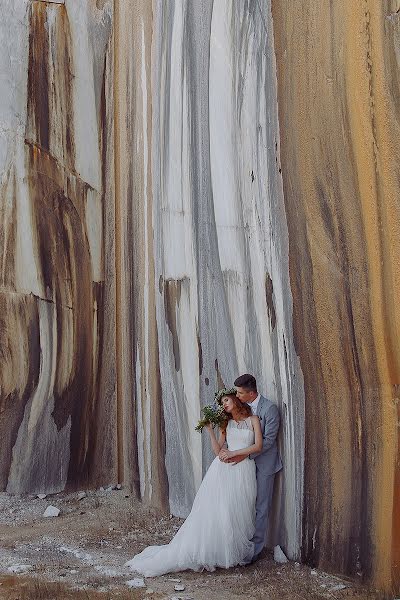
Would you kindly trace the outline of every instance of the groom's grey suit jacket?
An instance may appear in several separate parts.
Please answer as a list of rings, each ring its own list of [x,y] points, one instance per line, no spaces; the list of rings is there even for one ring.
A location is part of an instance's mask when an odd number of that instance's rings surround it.
[[[257,472],[257,476],[262,475],[269,476],[281,470],[283,465],[278,451],[276,439],[280,423],[280,417],[278,407],[273,402],[262,396],[260,398],[257,408],[256,413],[260,420],[261,429],[263,438],[263,446],[261,451],[257,453],[251,454],[249,458],[255,460]]]

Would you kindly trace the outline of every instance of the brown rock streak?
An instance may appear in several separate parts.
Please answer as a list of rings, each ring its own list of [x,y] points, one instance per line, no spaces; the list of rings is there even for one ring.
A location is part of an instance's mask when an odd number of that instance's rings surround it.
[[[304,375],[306,398],[306,450],[303,543],[304,559],[321,567],[367,578],[382,589],[390,590],[399,573],[399,516],[394,509],[400,502],[395,485],[397,438],[394,384],[399,384],[399,312],[395,304],[400,292],[399,243],[400,214],[398,200],[400,180],[399,81],[395,55],[399,40],[397,16],[388,18],[390,2],[377,3],[372,0],[294,3],[289,0],[272,0],[277,67],[282,169],[290,248],[290,276],[293,295],[295,342]]]
[[[68,480],[71,485],[88,482],[89,466],[87,460],[89,433],[94,411],[93,376],[93,350],[94,338],[92,272],[84,220],[82,216],[86,189],[75,181],[73,185],[66,185],[65,173],[49,155],[27,146],[29,182],[33,226],[38,254],[37,260],[42,284],[47,296],[57,307],[57,358],[54,388],[55,403],[53,417],[59,431],[71,416],[70,466]],[[76,189],[76,196],[70,198],[65,195],[65,188]]]
[[[70,30],[67,12],[63,4],[44,3],[35,1],[31,5],[29,51],[28,84],[28,116],[26,137],[46,150],[51,151],[68,167],[73,168],[74,164],[73,111],[72,94],[73,71]],[[55,12],[54,19],[49,19],[49,12]]]

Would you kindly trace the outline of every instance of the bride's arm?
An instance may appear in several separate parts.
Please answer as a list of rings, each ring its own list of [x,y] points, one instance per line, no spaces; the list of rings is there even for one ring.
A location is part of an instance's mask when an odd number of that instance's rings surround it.
[[[208,431],[209,431],[212,448],[215,455],[218,456],[221,449],[225,442],[226,436],[226,434],[221,432],[220,435],[219,440],[217,441],[214,430],[211,424],[210,424],[206,426]]]
[[[255,436],[255,443],[249,447],[237,450],[236,451],[222,450],[220,454],[223,458],[227,459],[236,457],[240,456],[242,458],[246,457],[253,453],[258,452],[262,449],[262,445],[263,441],[260,423],[260,421],[258,417],[254,415],[251,419],[253,425]]]

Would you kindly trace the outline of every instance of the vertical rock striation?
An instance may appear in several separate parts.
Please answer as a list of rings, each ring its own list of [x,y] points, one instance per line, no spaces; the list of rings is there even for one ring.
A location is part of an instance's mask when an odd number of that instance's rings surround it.
[[[365,578],[387,592],[398,581],[400,570],[397,434],[399,375],[398,269],[399,105],[398,79],[399,19],[397,1],[358,0],[316,3],[284,0],[140,0],[3,1],[0,114],[0,430],[3,442],[0,463],[0,488],[12,493],[45,492],[121,481],[145,501],[185,517],[211,458],[209,445],[194,429],[201,406],[212,400],[216,387],[231,385],[237,375],[248,370],[256,375],[260,390],[278,404],[283,418],[279,441],[285,467],[278,479],[269,541],[281,543],[289,556],[323,568]]]
[[[75,486],[95,482],[98,446],[111,453],[112,436],[104,435],[112,420],[112,406],[102,415],[115,385],[112,375],[114,355],[109,353],[110,339],[105,340],[104,334],[114,313],[114,302],[109,291],[110,280],[104,285],[105,264],[110,258],[103,255],[110,235],[107,204],[113,201],[102,184],[102,173],[107,167],[107,151],[102,139],[108,133],[104,122],[106,73],[110,66],[107,47],[111,31],[111,5],[100,10],[89,5],[78,8],[72,3],[35,2],[5,3],[2,31],[7,49],[2,66],[4,86],[2,119],[10,126],[1,130],[3,146],[1,192],[2,231],[0,243],[2,247],[1,294],[3,310],[0,343],[2,354],[0,427],[5,444],[1,473],[2,487],[13,493],[60,491],[68,485]],[[112,477],[116,461],[101,460],[101,477]],[[84,112],[89,116],[86,129],[79,123]],[[99,50],[103,60],[97,62]],[[112,359],[104,365],[105,356]]]
[[[157,314],[166,439],[166,464],[172,510],[186,515],[210,456],[207,446],[200,461],[200,439],[193,429],[201,405],[211,400],[217,385],[231,385],[237,373],[249,370],[256,373],[261,389],[278,402],[285,417],[282,438],[288,466],[284,476],[282,502],[283,537],[290,552],[294,557],[299,549],[301,522],[303,453],[303,411],[302,378],[293,344],[287,254],[287,234],[279,168],[274,48],[269,10],[245,3],[221,2],[211,3],[161,2],[154,5],[153,187],[155,231],[156,279],[159,283]]]
[[[159,283],[155,276],[152,158],[152,5],[145,0],[133,4],[120,1],[115,2],[114,17],[114,123],[115,131],[116,249],[117,371],[118,453],[120,478],[130,483],[140,497],[165,508],[168,503],[168,483],[165,470],[165,433],[162,408],[162,397],[158,340],[159,332],[156,317],[156,292]]]
[[[306,436],[303,557],[311,563],[373,580],[378,587],[388,588],[399,579],[398,418],[399,386],[399,312],[396,306],[400,277],[398,264],[399,240],[399,104],[398,67],[399,29],[398,2],[375,2],[367,0],[351,2],[295,3],[285,1],[272,3],[277,58],[278,94],[285,204],[289,234],[291,289],[293,294],[295,346],[300,358],[305,387],[305,426]]]

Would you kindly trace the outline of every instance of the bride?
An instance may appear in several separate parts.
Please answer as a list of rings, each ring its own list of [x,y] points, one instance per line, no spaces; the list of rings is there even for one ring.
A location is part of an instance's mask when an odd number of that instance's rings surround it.
[[[196,495],[190,514],[170,543],[166,545],[148,547],[125,564],[131,569],[147,577],[157,576],[162,574],[190,569],[196,571],[206,570],[213,571],[217,567],[227,568],[248,563],[253,555],[253,545],[251,541],[255,527],[256,475],[254,460],[248,460],[249,455],[262,449],[262,436],[259,418],[252,415],[251,408],[246,404],[242,404],[238,398],[225,389],[218,394],[228,418],[217,441],[212,425],[207,426],[210,436],[212,448],[216,456],[209,468]],[[224,460],[238,456],[248,457],[238,463],[225,463],[219,457]],[[222,449],[226,441],[229,449]]]

